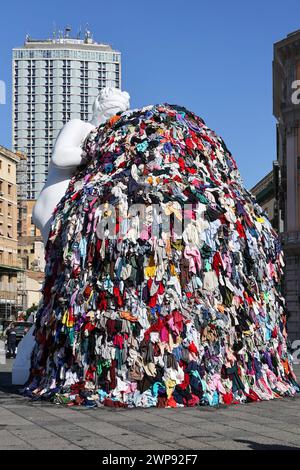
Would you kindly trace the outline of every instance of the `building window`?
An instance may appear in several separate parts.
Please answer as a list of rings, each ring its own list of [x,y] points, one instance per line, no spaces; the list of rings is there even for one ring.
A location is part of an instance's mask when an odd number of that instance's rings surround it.
[[[8,212],[8,217],[12,217],[12,204],[8,204],[8,211],[7,214]]]
[[[14,288],[14,282],[15,276],[8,276],[8,290],[11,292],[13,292]]]
[[[12,193],[12,185],[10,184],[8,184],[8,195],[11,195]],[[1,191],[1,187],[0,185],[0,189]]]
[[[8,164],[8,173],[11,173],[11,166],[12,165]]]

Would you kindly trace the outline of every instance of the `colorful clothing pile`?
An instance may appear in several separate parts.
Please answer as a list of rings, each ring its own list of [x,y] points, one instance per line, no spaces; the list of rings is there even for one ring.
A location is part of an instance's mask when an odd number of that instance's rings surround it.
[[[179,106],[165,104],[151,106],[117,115],[91,133],[84,144],[85,165],[81,167],[71,181],[66,194],[57,207],[46,250],[46,278],[36,324],[36,345],[33,353],[30,384],[24,389],[27,395],[69,405],[128,407],[173,407],[241,403],[294,395],[299,390],[287,348],[285,305],[281,292],[281,279],[284,263],[279,240],[266,215],[251,193],[245,189],[235,162],[223,141],[195,114]]]

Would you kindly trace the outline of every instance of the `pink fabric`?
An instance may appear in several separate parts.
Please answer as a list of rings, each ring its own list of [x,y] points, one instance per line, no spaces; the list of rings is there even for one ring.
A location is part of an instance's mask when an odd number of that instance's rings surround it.
[[[189,258],[189,271],[194,273],[195,275],[197,271],[198,270],[196,269],[201,270],[202,264],[201,260],[201,256],[199,250],[195,248],[190,248],[186,246],[184,251],[184,255],[188,260]]]
[[[221,393],[226,395],[226,391],[221,381],[221,378],[219,374],[214,374],[211,378],[209,383],[209,387],[211,391],[215,391],[216,390]]]
[[[167,326],[163,326],[163,327],[160,333],[160,337],[162,342],[168,342],[169,338],[169,333],[167,328],[165,327]]]

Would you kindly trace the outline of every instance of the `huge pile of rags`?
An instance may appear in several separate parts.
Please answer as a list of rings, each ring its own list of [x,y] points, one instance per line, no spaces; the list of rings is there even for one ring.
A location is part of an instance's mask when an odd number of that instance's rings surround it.
[[[222,139],[195,114],[179,105],[160,104],[118,114],[91,132],[83,144],[84,163],[71,180],[66,193],[56,208],[46,250],[46,268],[43,294],[36,320],[35,341],[29,381],[23,392],[33,400],[42,399],[70,406],[102,407],[185,407],[244,403],[295,395],[299,390],[287,344],[286,309],[282,291],[284,259],[279,239],[264,211],[245,187],[234,159]]]

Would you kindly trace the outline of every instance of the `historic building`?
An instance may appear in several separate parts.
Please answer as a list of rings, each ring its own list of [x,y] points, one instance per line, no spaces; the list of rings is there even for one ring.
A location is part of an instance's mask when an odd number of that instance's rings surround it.
[[[277,159],[279,170],[279,180],[277,197],[279,218],[282,222],[281,238],[285,254],[286,265],[285,270],[285,293],[289,315],[288,323],[290,339],[300,339],[300,99],[300,30],[290,34],[284,39],[274,44],[273,77],[273,113],[277,121]]]
[[[17,227],[18,214],[17,203],[17,192],[16,177],[17,165],[19,164],[21,157],[5,148],[0,145],[0,320],[12,318],[16,317],[20,306],[20,301],[18,295],[18,280],[22,273],[18,252]]]

